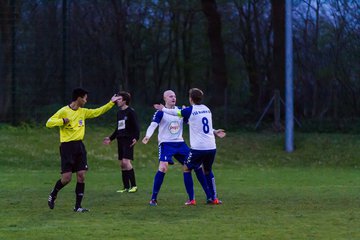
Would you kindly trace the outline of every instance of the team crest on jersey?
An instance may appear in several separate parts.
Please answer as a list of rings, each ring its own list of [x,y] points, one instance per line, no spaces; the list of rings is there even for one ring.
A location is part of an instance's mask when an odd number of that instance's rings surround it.
[[[175,134],[179,132],[180,130],[180,126],[179,122],[175,121],[174,121],[169,124],[169,128],[168,128],[170,132],[170,133]]]
[[[79,126],[83,126],[83,120],[81,118],[79,121]]]

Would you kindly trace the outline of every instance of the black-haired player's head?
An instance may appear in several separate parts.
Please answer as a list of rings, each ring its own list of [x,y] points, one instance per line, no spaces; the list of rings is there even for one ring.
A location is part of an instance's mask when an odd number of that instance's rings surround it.
[[[75,88],[72,93],[72,101],[76,101],[78,98],[79,97],[83,98],[84,96],[88,94],[88,91],[82,88]]]
[[[122,100],[126,102],[126,105],[130,106],[128,105],[130,105],[131,97],[130,93],[125,91],[120,91],[117,95],[122,97]]]
[[[72,93],[72,102],[76,102],[76,104],[80,107],[84,107],[87,101],[87,97],[88,91],[82,88],[75,88]]]

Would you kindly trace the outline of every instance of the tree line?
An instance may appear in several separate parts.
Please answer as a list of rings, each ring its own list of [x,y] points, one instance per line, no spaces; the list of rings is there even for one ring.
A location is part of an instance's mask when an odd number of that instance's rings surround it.
[[[65,104],[70,100],[71,89],[78,86],[89,89],[92,103],[101,103],[116,91],[126,90],[132,93],[135,105],[151,107],[150,103],[161,101],[161,93],[168,88],[177,92],[179,104],[187,104],[187,92],[190,87],[200,87],[206,92],[206,102],[213,106],[220,121],[234,124],[256,120],[277,90],[284,99],[284,68],[285,0],[187,0],[159,0],[155,1],[133,0],[43,0],[0,0],[0,122],[29,121],[43,117],[55,109],[54,105]],[[358,117],[360,112],[359,90],[360,36],[360,7],[358,1],[338,0],[293,0],[294,92],[296,117],[305,120],[326,120],[337,121],[341,119]]]

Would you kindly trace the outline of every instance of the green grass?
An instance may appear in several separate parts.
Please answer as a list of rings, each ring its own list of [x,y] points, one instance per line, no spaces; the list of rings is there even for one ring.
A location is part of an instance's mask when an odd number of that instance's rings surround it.
[[[111,128],[94,127],[90,125],[87,129],[85,144],[87,148],[90,169],[86,177],[86,194],[82,205],[91,209],[89,213],[80,214],[72,212],[75,182],[73,181],[60,192],[54,210],[48,209],[46,200],[50,190],[59,176],[58,131],[41,128],[15,128],[7,126],[0,126],[0,239],[265,239],[360,239],[360,176],[358,168],[360,138],[356,135],[334,134],[296,134],[296,152],[289,154],[283,151],[283,135],[266,133],[230,132],[226,138],[218,141],[218,153],[214,169],[220,198],[224,201],[224,205],[212,206],[204,204],[204,195],[199,184],[195,181],[195,189],[198,205],[194,207],[185,207],[186,196],[179,164],[172,166],[166,176],[158,200],[160,204],[156,207],[149,207],[148,202],[151,195],[153,176],[157,169],[157,158],[156,135],[148,145],[138,144],[136,148],[136,158],[134,163],[139,190],[136,194],[119,194],[114,191],[120,187],[120,172],[117,160],[116,145],[102,146],[103,137],[113,132]]]

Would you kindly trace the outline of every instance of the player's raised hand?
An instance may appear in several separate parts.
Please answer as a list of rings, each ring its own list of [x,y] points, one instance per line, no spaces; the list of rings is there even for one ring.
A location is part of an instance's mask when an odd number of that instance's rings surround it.
[[[160,111],[164,108],[164,105],[162,104],[154,104],[154,106],[153,104],[154,108]]]
[[[114,94],[111,99],[112,102],[114,103],[122,97],[120,96],[119,96],[116,94]]]
[[[225,130],[223,129],[216,129],[218,130],[214,130],[214,133],[217,137],[222,138],[226,136]]]

